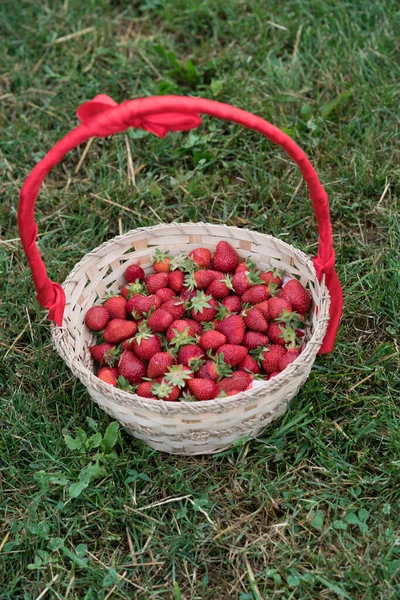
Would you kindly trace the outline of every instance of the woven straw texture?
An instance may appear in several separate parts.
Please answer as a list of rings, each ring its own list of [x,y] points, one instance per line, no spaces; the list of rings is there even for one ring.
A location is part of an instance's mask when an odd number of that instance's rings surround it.
[[[228,448],[240,438],[257,436],[267,424],[284,413],[290,400],[307,378],[324,337],[329,317],[329,293],[323,282],[319,283],[310,257],[292,246],[274,237],[240,228],[203,223],[172,223],[172,224],[136,229],[110,240],[87,254],[75,267],[63,285],[67,298],[62,327],[53,326],[52,337],[57,351],[73,372],[87,388],[91,398],[110,415],[117,420],[133,435],[157,450],[170,453],[190,455],[214,453]],[[205,402],[179,403],[149,400],[112,387],[98,379],[93,372],[93,361],[87,348],[95,339],[84,323],[86,311],[93,304],[101,302],[107,292],[116,292],[124,283],[123,274],[128,265],[138,262],[148,275],[152,270],[152,261],[156,248],[167,249],[174,255],[203,246],[213,251],[220,240],[228,241],[235,248],[242,259],[249,257],[261,268],[276,267],[298,278],[309,290],[313,299],[311,323],[306,336],[307,344],[300,356],[281,373],[257,388],[234,396]]]

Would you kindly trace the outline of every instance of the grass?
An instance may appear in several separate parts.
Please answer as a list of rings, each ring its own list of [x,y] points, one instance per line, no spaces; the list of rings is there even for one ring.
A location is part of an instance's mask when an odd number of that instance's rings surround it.
[[[0,6],[2,38],[1,73],[1,263],[1,451],[0,600],[141,598],[146,599],[303,599],[393,600],[400,597],[399,492],[400,488],[399,329],[399,120],[399,7],[397,1],[289,0],[283,4],[269,0],[185,0],[18,2],[3,1]],[[109,421],[51,348],[46,316],[38,307],[16,227],[17,196],[25,176],[50,147],[76,123],[75,108],[98,93],[107,93],[117,100],[163,93],[200,95],[229,102],[259,114],[288,131],[310,155],[330,196],[339,274],[344,287],[345,307],[335,353],[317,359],[310,377],[284,417],[269,427],[259,439],[212,457],[182,458],[159,454],[122,433],[113,449],[102,452],[103,472],[74,499],[67,490],[85,468],[92,468],[93,449],[69,449],[61,434],[81,428],[88,434],[104,433]],[[128,182],[125,135],[94,141],[78,174],[74,171],[84,148],[71,153],[50,175],[36,205],[41,250],[51,277],[61,282],[84,253],[121,231],[173,220],[205,220],[249,227],[287,239],[310,254],[316,251],[315,223],[304,185],[297,190],[299,173],[282,152],[254,134],[207,119],[200,131],[170,135],[164,140],[132,130],[127,133],[136,169],[142,166],[135,188]]]

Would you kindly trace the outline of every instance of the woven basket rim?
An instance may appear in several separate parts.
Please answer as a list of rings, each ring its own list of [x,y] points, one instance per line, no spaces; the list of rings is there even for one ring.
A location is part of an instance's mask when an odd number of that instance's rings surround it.
[[[136,406],[145,408],[156,413],[183,414],[191,415],[210,412],[222,412],[229,408],[253,402],[253,392],[262,390],[266,393],[284,385],[307,361],[314,361],[321,344],[316,338],[320,336],[321,330],[326,330],[329,316],[330,295],[323,278],[322,282],[318,281],[315,269],[311,257],[300,250],[284,241],[269,234],[254,232],[258,236],[277,242],[282,246],[295,253],[308,265],[313,275],[316,286],[321,290],[321,306],[316,317],[317,322],[313,334],[307,343],[302,353],[287,367],[280,373],[260,386],[252,390],[242,392],[234,396],[205,401],[179,402],[158,401],[144,398],[109,385],[102,381],[75,356],[71,357],[68,353],[64,352],[61,341],[64,333],[64,326],[59,327],[53,322],[51,326],[53,343],[58,353],[86,387],[95,387],[118,404],[128,405],[133,408]],[[199,222],[172,222],[152,226],[135,228],[123,234],[111,238],[87,253],[82,258],[74,267],[62,284],[63,289],[73,279],[74,273],[101,250],[135,233],[141,232],[148,234],[157,239],[156,235],[152,235],[154,231],[173,226],[182,227],[188,226],[223,227],[233,240],[235,231],[245,232],[252,238],[252,231],[246,228],[241,228],[224,224],[215,224]],[[183,230],[181,235],[188,235]],[[210,236],[214,235],[210,230]]]

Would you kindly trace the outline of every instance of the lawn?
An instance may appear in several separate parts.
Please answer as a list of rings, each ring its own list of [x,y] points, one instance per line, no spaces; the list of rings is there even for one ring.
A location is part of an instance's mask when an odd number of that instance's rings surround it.
[[[1,49],[0,66],[1,261],[0,342],[1,357],[0,600],[66,599],[306,600],[313,599],[386,600],[400,598],[400,503],[399,252],[400,243],[399,200],[400,7],[396,0],[287,0],[158,0],[4,1],[0,4]],[[46,314],[38,307],[16,224],[18,193],[26,175],[60,137],[77,124],[76,107],[102,92],[119,102],[134,97],[171,93],[197,95],[231,103],[262,116],[290,134],[310,156],[330,197],[339,275],[345,291],[344,313],[334,354],[318,357],[308,380],[285,414],[257,439],[212,457],[184,458],[157,453],[120,431],[116,438],[109,429],[102,446],[103,472],[74,499],[69,496],[83,470],[93,468],[91,444],[74,440],[77,428],[99,441],[111,421],[89,397],[52,348]],[[86,252],[120,232],[163,222],[192,220],[237,225],[276,235],[313,255],[317,249],[316,224],[300,173],[281,150],[254,133],[206,118],[202,127],[188,134],[174,133],[162,140],[138,130],[93,142],[82,162],[82,146],[51,173],[38,199],[39,246],[51,277],[61,282]],[[128,176],[127,143],[137,173],[135,186]]]

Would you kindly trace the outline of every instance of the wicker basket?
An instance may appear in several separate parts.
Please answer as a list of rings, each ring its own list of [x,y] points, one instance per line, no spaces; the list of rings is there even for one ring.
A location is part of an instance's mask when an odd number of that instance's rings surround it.
[[[61,287],[48,279],[34,242],[36,231],[27,233],[26,205],[31,206],[33,222],[33,206],[40,183],[50,168],[76,143],[75,138],[67,144],[62,140],[64,147],[53,156],[49,152],[51,158],[39,174],[33,171],[22,189],[19,216],[21,236],[28,256],[40,302],[50,310],[49,316],[58,324],[53,324],[52,337],[57,351],[74,373],[86,387],[93,400],[135,436],[159,451],[188,455],[214,453],[228,448],[240,438],[257,436],[269,422],[283,414],[290,400],[307,378],[325,337],[329,319],[330,294],[327,285],[327,279],[332,280],[332,269],[317,273],[313,260],[301,251],[274,237],[240,228],[204,223],[177,223],[137,229],[114,238],[88,253],[75,267]],[[298,278],[309,290],[313,299],[311,324],[307,331],[307,344],[300,356],[281,373],[257,388],[231,397],[202,402],[177,403],[149,400],[112,387],[98,379],[93,372],[93,361],[87,348],[95,339],[84,323],[86,310],[104,297],[106,293],[118,290],[123,284],[123,274],[128,265],[138,262],[149,274],[156,248],[168,249],[172,255],[204,245],[213,251],[220,240],[225,240],[235,247],[243,259],[250,257],[260,268],[277,267]],[[102,116],[82,116],[81,106],[81,119],[91,135],[86,132],[86,138],[91,137]],[[138,114],[135,110],[136,124],[132,117],[128,124],[149,129],[162,136],[166,131],[154,131],[154,123],[137,122]],[[146,100],[161,101],[164,107],[161,115],[167,122],[165,104],[167,98]],[[175,122],[168,129],[189,129]],[[83,106],[83,114],[90,108],[91,102]],[[110,116],[123,105],[109,110]],[[197,112],[211,112],[202,106]]]

